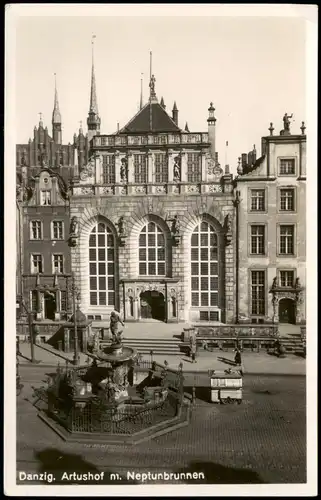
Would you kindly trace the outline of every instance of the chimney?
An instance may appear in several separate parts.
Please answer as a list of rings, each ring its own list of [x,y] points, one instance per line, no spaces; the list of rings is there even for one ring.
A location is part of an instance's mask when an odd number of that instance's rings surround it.
[[[248,162],[247,153],[246,155],[245,153],[241,155],[242,160],[241,161],[242,163],[242,167],[247,166]]]

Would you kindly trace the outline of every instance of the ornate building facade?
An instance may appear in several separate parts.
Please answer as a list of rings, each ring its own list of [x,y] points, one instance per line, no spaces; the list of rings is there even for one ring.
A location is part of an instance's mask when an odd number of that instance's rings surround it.
[[[236,239],[238,247],[237,274],[236,288],[238,309],[237,314],[240,322],[249,323],[282,323],[304,324],[306,319],[305,293],[306,285],[306,138],[304,121],[301,125],[301,134],[291,134],[289,117],[286,113],[283,118],[284,126],[278,135],[274,135],[273,123],[270,124],[270,135],[262,138],[262,156],[257,160],[255,147],[248,155],[244,154],[239,160],[238,175],[236,179]]]
[[[212,103],[209,109],[208,132],[189,132],[187,124],[184,131],[178,125],[178,110],[175,102],[171,116],[167,113],[163,98],[159,104],[155,90],[155,79],[153,75],[150,82],[150,97],[148,103],[122,128],[112,135],[94,135],[91,144],[91,159],[84,168],[79,168],[71,186],[70,211],[72,226],[69,239],[72,267],[80,294],[80,307],[89,319],[107,319],[114,308],[120,311],[126,321],[139,321],[144,318],[153,318],[168,322],[195,321],[233,322],[235,317],[235,254],[233,188],[233,179],[227,166],[224,170],[219,166],[215,143],[216,120]]]
[[[72,314],[71,279],[71,260],[68,239],[70,222],[69,199],[71,179],[77,174],[78,170],[88,163],[90,140],[94,134],[99,134],[100,120],[96,103],[95,73],[92,67],[91,90],[89,110],[87,122],[88,132],[85,136],[81,125],[78,135],[74,135],[73,144],[62,145],[62,120],[59,106],[57,89],[55,85],[54,106],[52,116],[52,137],[40,116],[39,127],[34,127],[34,138],[26,144],[17,144],[16,149],[16,198],[17,258],[17,295],[23,299],[25,306],[19,309],[17,317],[25,318],[27,311],[32,313],[34,320],[45,322],[54,322],[66,320]]]

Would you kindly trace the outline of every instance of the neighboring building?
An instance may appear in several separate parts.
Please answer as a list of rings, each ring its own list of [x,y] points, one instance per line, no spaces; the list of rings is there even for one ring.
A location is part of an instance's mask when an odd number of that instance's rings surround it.
[[[70,214],[73,219],[73,233],[70,237],[72,267],[80,294],[80,307],[89,319],[107,319],[114,308],[121,312],[126,321],[138,321],[145,318],[153,318],[165,321],[189,321],[234,322],[236,310],[235,297],[235,257],[233,180],[227,166],[224,173],[219,164],[215,144],[216,120],[213,105],[209,107],[208,132],[190,132],[186,123],[185,131],[178,126],[178,110],[175,102],[171,116],[167,113],[163,98],[159,104],[155,90],[155,79],[153,75],[150,82],[150,97],[148,103],[122,128],[111,135],[94,135],[91,145],[91,159],[84,168],[79,167],[79,176],[74,178],[70,200]],[[99,129],[96,95],[91,122]]]
[[[73,140],[73,144],[69,143],[64,145],[62,142],[62,119],[59,107],[57,87],[55,87],[54,107],[52,117],[52,136],[49,135],[48,128],[44,126],[41,114],[38,129],[35,125],[33,133],[33,140],[30,138],[27,144],[18,144],[16,147],[16,164],[18,173],[22,167],[28,167],[28,171],[32,175],[40,169],[44,163],[48,164],[51,168],[60,170],[64,167],[70,167],[78,164],[81,166],[86,164],[88,160],[89,146],[90,139],[92,138],[92,129],[96,126],[92,122],[97,121],[97,116],[92,108],[91,103],[88,118],[88,133],[85,137],[81,125],[80,127],[78,137],[75,133]],[[99,129],[95,132],[99,134]],[[75,148],[77,152],[75,155]]]
[[[237,195],[237,221],[236,236],[238,244],[237,277],[236,287],[238,306],[238,318],[241,323],[304,323],[306,318],[305,300],[306,278],[306,139],[304,122],[301,127],[301,134],[291,135],[289,117],[284,115],[284,128],[279,135],[273,135],[273,124],[270,125],[270,135],[262,138],[262,156],[257,160],[255,148],[247,155],[242,155],[238,169],[238,176],[235,180]]]
[[[71,275],[70,252],[66,239],[69,229],[69,203],[66,184],[60,174],[44,167],[33,179],[33,186],[27,192],[23,201],[23,192],[20,193],[20,204],[23,215],[21,236],[23,241],[22,264],[21,294],[28,310],[34,313],[34,320],[50,320],[55,321],[67,318],[68,306],[67,294],[68,286],[68,279]]]
[[[34,127],[34,138],[26,144],[17,144],[16,149],[17,219],[17,295],[22,297],[27,310],[32,312],[35,320],[49,323],[67,319],[72,312],[71,277],[71,262],[68,241],[70,220],[69,211],[69,188],[72,178],[77,175],[78,169],[87,164],[90,140],[94,134],[99,134],[100,120],[96,103],[96,94],[94,68],[92,68],[90,104],[88,118],[88,132],[85,137],[81,125],[78,136],[74,135],[73,144],[62,145],[62,120],[59,106],[57,89],[55,85],[54,107],[52,117],[52,138],[48,133],[48,129],[44,126],[41,116],[38,128]],[[26,309],[22,307],[18,310],[17,318],[26,318]],[[49,327],[48,332],[55,331]]]

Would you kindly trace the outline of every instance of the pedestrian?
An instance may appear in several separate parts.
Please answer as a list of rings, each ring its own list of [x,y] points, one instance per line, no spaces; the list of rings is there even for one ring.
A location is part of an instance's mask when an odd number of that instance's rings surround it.
[[[191,348],[190,350],[192,359],[192,363],[197,362],[196,359],[196,355],[197,347],[196,342],[191,344]]]
[[[241,354],[241,352],[238,346],[235,350],[235,355],[234,359],[235,363],[236,366],[240,366],[242,363]]]

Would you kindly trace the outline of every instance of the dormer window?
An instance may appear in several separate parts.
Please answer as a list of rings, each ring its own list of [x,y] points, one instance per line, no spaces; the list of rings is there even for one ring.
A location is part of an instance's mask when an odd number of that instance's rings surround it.
[[[52,201],[51,198],[51,191],[49,190],[42,190],[40,194],[40,202],[42,206],[50,206]]]

